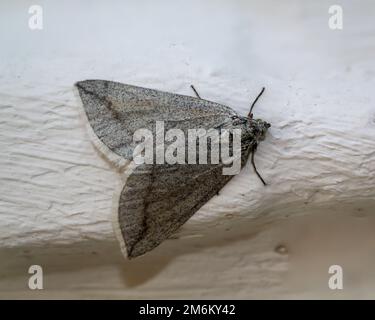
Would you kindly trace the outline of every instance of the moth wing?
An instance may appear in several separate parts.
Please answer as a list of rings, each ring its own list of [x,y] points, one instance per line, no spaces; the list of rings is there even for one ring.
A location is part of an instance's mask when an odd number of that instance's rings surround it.
[[[133,258],[143,254],[153,249],[175,232],[182,225],[200,208],[211,198],[233,177],[222,173],[222,164],[212,165],[202,164],[190,165],[185,165],[139,165],[128,179],[120,196],[118,215],[118,219],[121,235],[125,244],[128,258]]]
[[[87,80],[76,83],[89,123],[100,140],[112,151],[126,159],[132,160],[133,151],[136,145],[133,141],[133,133],[139,129],[148,129],[155,133],[155,121],[164,121],[166,130],[177,128],[185,131],[190,128],[213,128],[228,120],[229,117],[238,115],[232,109],[220,104],[193,97],[169,93],[157,90],[143,88],[105,80]]]

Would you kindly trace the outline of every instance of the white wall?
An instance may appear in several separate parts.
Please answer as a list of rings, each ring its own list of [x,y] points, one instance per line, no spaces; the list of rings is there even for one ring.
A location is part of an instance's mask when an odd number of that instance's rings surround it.
[[[123,298],[218,297],[252,298],[263,297],[373,297],[374,244],[375,162],[375,85],[373,1],[339,1],[344,10],[344,30],[334,31],[328,28],[328,1],[272,1],[94,1],[14,1],[2,0],[0,8],[0,297],[119,297]],[[266,85],[267,91],[255,110],[255,115],[272,123],[271,132],[256,154],[258,168],[271,184],[265,190],[249,166],[185,225],[175,240],[168,241],[148,255],[130,262],[122,259],[111,226],[112,196],[122,179],[114,168],[99,154],[90,141],[81,112],[81,103],[73,86],[74,82],[89,78],[107,79],[184,94],[191,94],[189,86],[192,82],[204,98],[231,106],[240,113],[245,113],[261,87]],[[45,291],[36,293],[25,290],[29,264],[42,264],[46,272]],[[345,289],[341,292],[328,290],[328,266],[340,263],[344,268]],[[44,11],[44,30],[32,32],[28,27],[28,10],[31,4],[41,4]],[[274,249],[284,245],[287,251],[284,255]]]

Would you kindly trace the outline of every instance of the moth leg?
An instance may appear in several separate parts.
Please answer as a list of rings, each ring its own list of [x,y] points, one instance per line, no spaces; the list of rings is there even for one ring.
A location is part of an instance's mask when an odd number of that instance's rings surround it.
[[[252,150],[251,153],[251,162],[255,172],[264,185],[265,187],[267,184],[262,177],[258,171],[256,167],[254,159],[254,155],[256,150],[257,145],[255,145]]]
[[[265,87],[263,87],[261,91],[255,99],[252,104],[248,115],[248,118],[252,119],[253,118],[253,114],[252,111],[256,103],[265,90]]]
[[[197,97],[197,98],[201,99],[201,98],[197,91],[193,85],[191,85],[191,87]]]

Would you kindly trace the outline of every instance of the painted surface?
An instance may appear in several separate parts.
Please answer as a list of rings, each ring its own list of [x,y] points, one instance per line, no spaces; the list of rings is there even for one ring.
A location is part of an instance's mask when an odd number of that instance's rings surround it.
[[[306,3],[291,1],[267,1],[191,1],[183,3],[162,0],[157,6],[151,1],[90,1],[38,2],[43,8],[43,30],[30,30],[28,25],[30,1],[2,1],[0,5],[0,71],[0,297],[14,296],[155,298],[182,297],[227,297],[246,298],[269,297],[373,297],[374,246],[375,158],[375,85],[373,1],[340,1],[344,11],[344,30],[328,29],[329,5],[325,0]],[[100,78],[184,94],[192,94],[189,84],[194,84],[204,98],[228,105],[241,114],[245,114],[253,97],[265,86],[267,90],[256,110],[256,115],[273,123],[268,136],[257,152],[257,166],[271,186],[264,188],[249,165],[191,219],[177,235],[150,255],[131,262],[122,260],[111,226],[112,195],[122,178],[92,145],[81,114],[81,103],[73,85],[78,80]],[[38,292],[24,291],[28,278],[27,269],[31,264],[41,264],[45,269],[45,290]],[[344,269],[345,290],[339,292],[328,289],[328,266],[340,263]]]

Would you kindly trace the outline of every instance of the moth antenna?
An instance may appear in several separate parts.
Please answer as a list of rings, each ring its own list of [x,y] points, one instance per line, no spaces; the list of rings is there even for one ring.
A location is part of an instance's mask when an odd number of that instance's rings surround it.
[[[191,87],[197,97],[197,98],[201,99],[201,98],[197,91],[193,85],[191,85]]]
[[[252,150],[251,157],[251,162],[255,172],[259,178],[262,182],[265,187],[267,184],[262,177],[258,171],[255,164],[254,158],[255,150]]]
[[[252,111],[256,103],[265,90],[265,87],[263,87],[261,91],[253,102],[250,109],[248,116],[248,118],[252,119],[253,118],[253,114]]]

